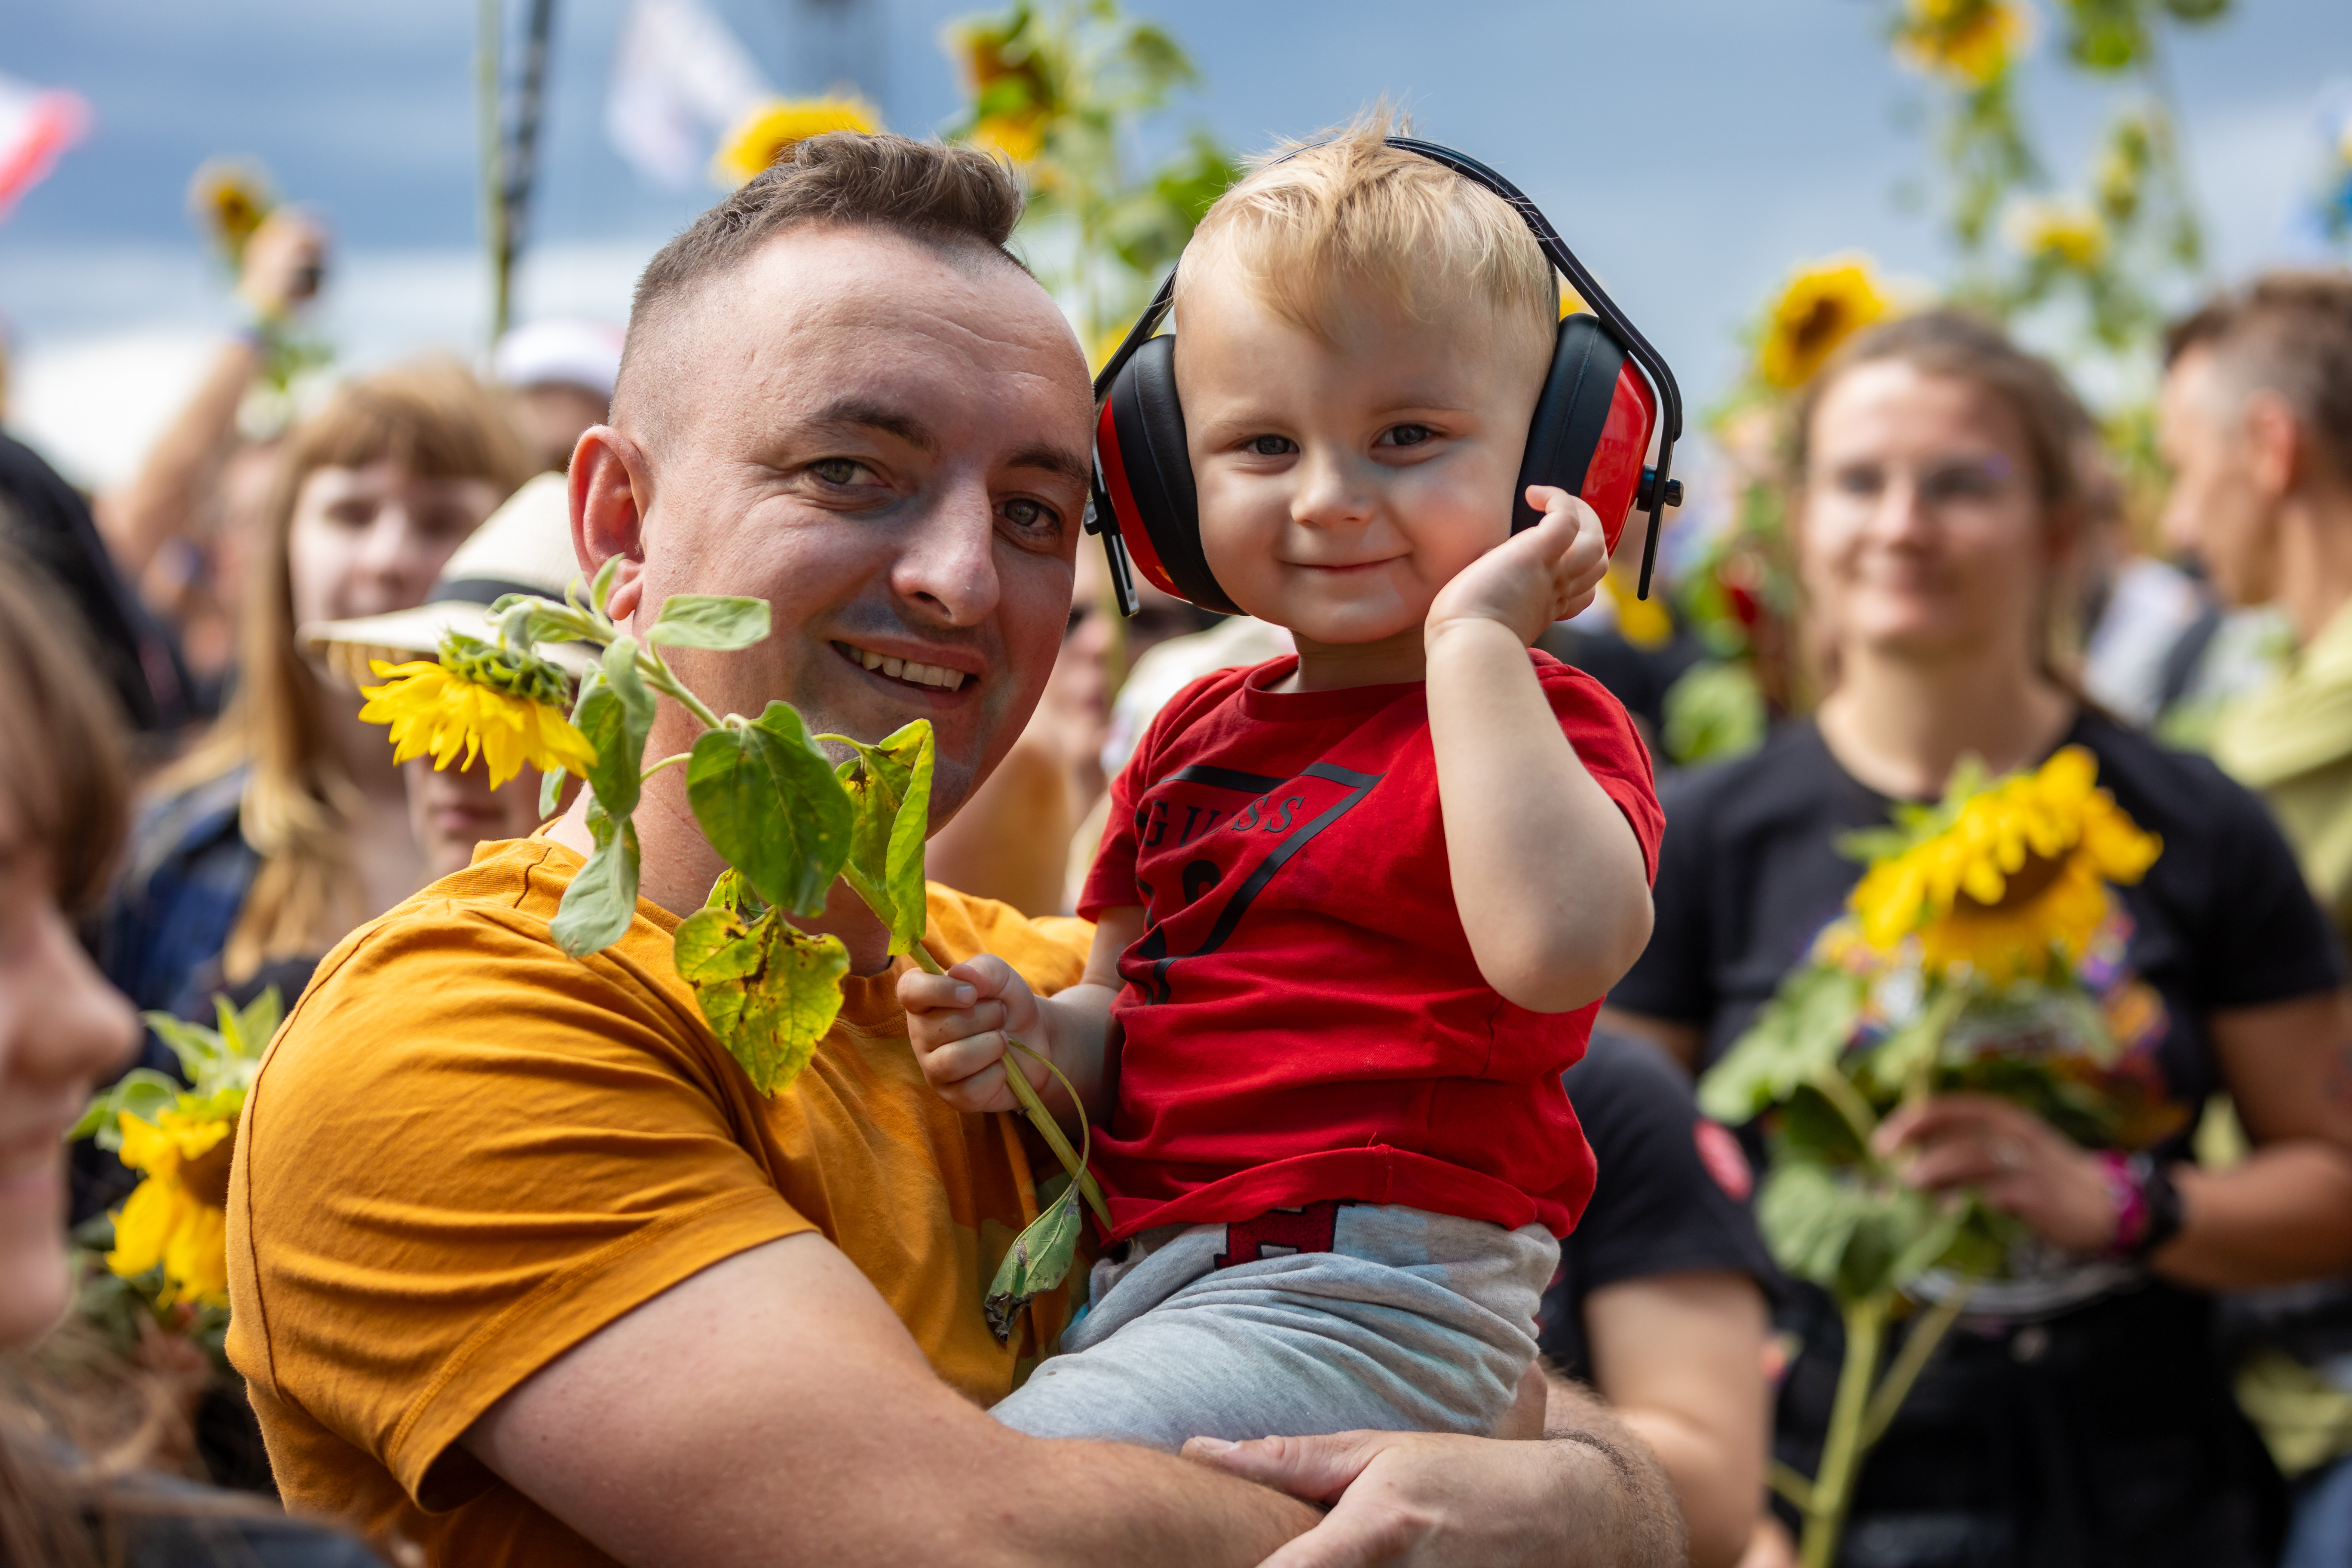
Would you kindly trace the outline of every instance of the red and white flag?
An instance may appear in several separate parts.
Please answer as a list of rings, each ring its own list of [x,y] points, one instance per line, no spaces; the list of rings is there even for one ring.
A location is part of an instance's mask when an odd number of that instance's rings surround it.
[[[91,119],[87,102],[76,93],[63,89],[43,89],[0,75],[0,218],[5,218],[21,196],[48,174],[59,155],[84,137]]]

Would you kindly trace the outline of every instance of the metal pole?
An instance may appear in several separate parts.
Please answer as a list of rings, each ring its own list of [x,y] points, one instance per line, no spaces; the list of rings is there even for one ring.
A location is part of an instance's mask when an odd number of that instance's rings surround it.
[[[509,313],[509,254],[505,241],[505,159],[502,105],[501,57],[504,0],[478,0],[477,64],[478,114],[484,208],[484,244],[491,275],[490,342],[493,346],[506,329]]]
[[[524,246],[530,198],[535,182],[537,145],[541,119],[554,0],[531,0],[512,139],[506,158],[503,199],[503,249],[499,261],[500,300],[499,329],[502,332],[508,322],[513,267]]]

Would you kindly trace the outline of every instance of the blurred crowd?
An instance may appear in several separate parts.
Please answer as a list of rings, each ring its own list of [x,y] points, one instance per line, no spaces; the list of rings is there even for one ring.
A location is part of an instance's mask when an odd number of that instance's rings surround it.
[[[2352,278],[2314,274],[2258,279],[2180,321],[2168,343],[2158,433],[2171,488],[2155,505],[2127,493],[2063,378],[1988,326],[1935,312],[1864,331],[1829,362],[1781,431],[1795,598],[1780,634],[1806,677],[1775,693],[1769,728],[1688,769],[1666,742],[1670,693],[1704,658],[1681,604],[1612,591],[1539,645],[1608,685],[1653,742],[1669,820],[1652,949],[1616,994],[1570,1092],[1601,1158],[1601,1184],[1547,1304],[1544,1349],[1626,1412],[1679,1489],[1695,1563],[1794,1563],[1790,1525],[1765,1505],[1764,1467],[1817,1459],[1839,1344],[1812,1296],[1778,1278],[1749,1218],[1759,1145],[1698,1118],[1690,1089],[1793,963],[1840,835],[1893,801],[1933,799],[1963,754],[2013,767],[2067,740],[2090,746],[2143,824],[2162,824],[2180,868],[2139,918],[2170,1023],[2156,1048],[2182,1117],[2188,1221],[2123,1289],[2069,1283],[2045,1300],[1973,1317],[1887,1435],[1857,1499],[1844,1563],[2352,1563],[2352,1188],[2297,1149],[2352,1136],[2344,943],[2352,913]],[[244,250],[236,290],[254,328],[226,341],[127,483],[87,497],[22,444],[0,436],[0,848],[1,883],[0,1096],[74,1090],[180,1063],[133,1010],[206,1023],[273,990],[289,1005],[343,935],[545,818],[534,770],[492,790],[485,766],[398,765],[358,691],[383,666],[434,658],[448,632],[489,636],[488,605],[513,591],[561,595],[575,571],[564,470],[580,433],[604,419],[623,348],[615,325],[550,319],[511,331],[480,367],[434,356],[347,378],[277,430],[240,417],[267,367],[271,332],[334,282],[328,236],[290,207],[270,214]],[[932,879],[1040,917],[1069,913],[1105,824],[1108,789],[1160,707],[1195,677],[1288,652],[1279,628],[1206,613],[1147,587],[1129,617],[1087,541],[1057,663],[1018,743],[929,848]],[[52,1326],[59,1302],[0,1283],[0,1339],[17,1349],[1,1393],[44,1466],[195,1541],[227,1531],[281,1563],[364,1561],[358,1544],[273,1518],[268,1468],[227,1380],[150,1331],[127,1352]],[[2108,1209],[2083,1153],[2045,1123],[2007,1113],[1921,1134],[1917,1178],[1930,1188],[1979,1187],[2054,1250],[2101,1254]],[[84,1542],[27,1534],[38,1512],[0,1490],[0,1562],[98,1561]],[[73,1164],[72,1223],[103,1217],[135,1179],[111,1153],[80,1144]],[[2318,1032],[2343,1046],[2329,1079],[2306,1081],[2283,1065]]]

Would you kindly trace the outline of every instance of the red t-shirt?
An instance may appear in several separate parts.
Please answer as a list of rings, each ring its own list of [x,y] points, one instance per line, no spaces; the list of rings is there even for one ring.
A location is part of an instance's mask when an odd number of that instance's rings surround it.
[[[1423,683],[1297,693],[1269,691],[1297,667],[1286,658],[1197,680],[1167,704],[1114,785],[1110,826],[1080,900],[1085,915],[1139,904],[1148,929],[1119,962],[1126,984],[1113,1010],[1123,1029],[1113,1121],[1094,1142],[1118,1240],[1150,1226],[1248,1219],[1273,1209],[1338,1198],[1412,1206],[1516,1228],[1533,1221],[1569,1233],[1591,1193],[1595,1165],[1559,1079],[1582,1055],[1598,1003],[1569,1014],[1536,1014],[1504,1000],[1480,976],[1453,897]],[[1585,767],[1626,815],[1654,877],[1663,821],[1646,750],[1622,708],[1591,677],[1531,651],[1544,693]]]

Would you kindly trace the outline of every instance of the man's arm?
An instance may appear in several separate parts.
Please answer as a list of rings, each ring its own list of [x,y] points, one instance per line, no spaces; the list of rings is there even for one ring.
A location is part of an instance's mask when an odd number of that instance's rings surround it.
[[[1262,1568],[1680,1568],[1687,1562],[1682,1522],[1664,1476],[1638,1439],[1588,1392],[1556,1377],[1549,1384],[1542,1442],[1517,1442],[1444,1435],[1359,1432],[1308,1438],[1275,1437],[1234,1445],[1196,1437],[1185,1455],[1301,1497],[1333,1504],[1325,1521],[1268,1558]]]
[[[704,1270],[600,1331],[499,1400],[460,1439],[472,1455],[600,1548],[633,1568],[877,1563],[1002,1563],[1253,1564],[1316,1521],[1315,1510],[1269,1490],[1151,1451],[1106,1444],[1040,1441],[1002,1427],[939,1381],[904,1328],[857,1269],[821,1237],[807,1233],[758,1247]]]
[[[1768,1324],[1763,1292],[1746,1274],[1714,1270],[1645,1276],[1594,1289],[1584,1300],[1583,1313],[1595,1386],[1623,1423],[1648,1445],[1673,1485],[1688,1529],[1693,1568],[1727,1568],[1739,1561],[1762,1500],[1769,1409],[1761,1363]]]

